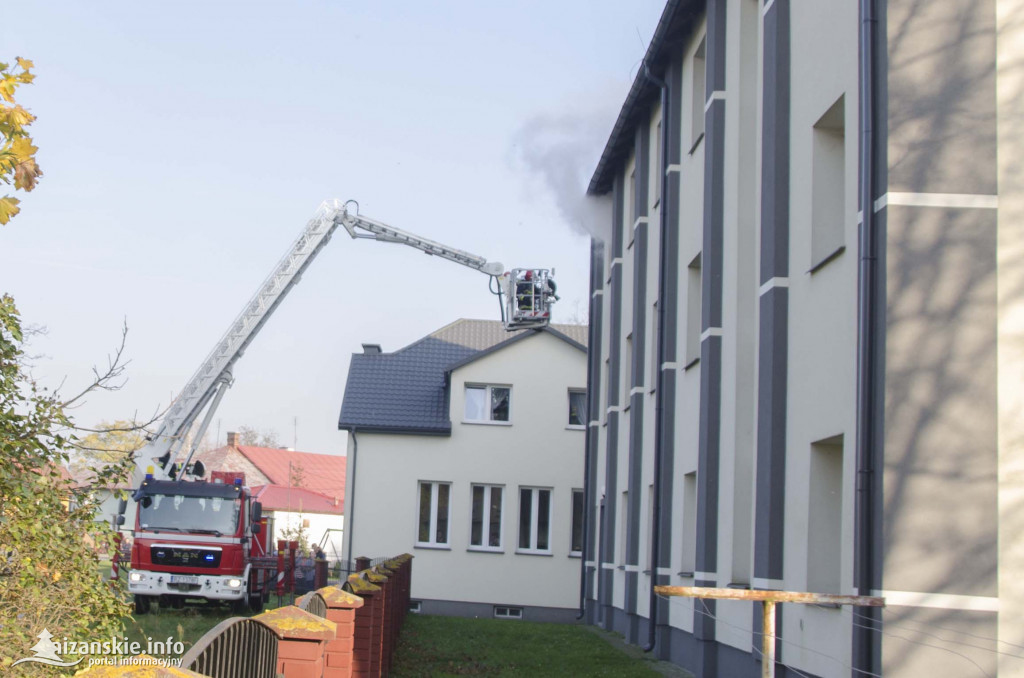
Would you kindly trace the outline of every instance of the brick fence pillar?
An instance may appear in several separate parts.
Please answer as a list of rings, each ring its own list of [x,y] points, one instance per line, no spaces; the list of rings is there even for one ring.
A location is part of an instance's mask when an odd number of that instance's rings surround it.
[[[370,677],[379,678],[381,674],[381,626],[383,618],[383,607],[384,593],[382,588],[364,578],[361,572],[350,575],[345,585],[346,590],[359,596],[364,600],[364,605],[356,610],[354,637],[353,677],[364,678]]]
[[[327,643],[336,638],[336,626],[334,622],[306,612],[294,606],[288,606],[263,613],[253,618],[273,630],[278,636],[278,657],[277,672],[287,678],[321,678],[324,674],[324,655]]]
[[[398,633],[401,621],[401,608],[400,587],[398,575],[398,567],[392,559],[379,565],[373,570],[387,578],[384,583],[385,593],[385,612],[384,637],[382,651],[382,660],[386,674],[390,673],[393,658],[397,645]]]
[[[380,588],[379,599],[379,621],[375,627],[375,636],[371,639],[379,649],[379,674],[375,673],[374,675],[387,676],[389,665],[388,659],[391,652],[391,646],[389,629],[391,621],[390,593],[389,578],[374,569],[370,569],[364,573],[367,580]]]
[[[327,643],[323,678],[350,678],[353,674],[355,622],[357,610],[365,605],[363,599],[356,595],[335,587],[331,586],[322,588],[317,591],[327,604],[327,619],[334,622],[336,626],[336,639]]]

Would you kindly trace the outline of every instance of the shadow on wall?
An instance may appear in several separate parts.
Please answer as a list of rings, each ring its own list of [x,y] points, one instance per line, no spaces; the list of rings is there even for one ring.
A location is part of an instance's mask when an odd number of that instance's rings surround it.
[[[1024,252],[997,251],[997,210],[903,207],[890,205],[886,212],[887,263],[886,432],[884,539],[884,589],[912,591],[947,591],[969,596],[998,596],[998,519],[1009,533],[1024,534],[1024,498],[1000,509],[998,504],[997,333],[997,261],[1024,262]],[[889,36],[888,191],[897,192],[995,195],[998,183],[995,49],[997,32],[994,2],[940,3],[917,0],[888,7]],[[894,608],[885,613],[885,673],[917,676],[924,667],[948,671],[953,665],[996,675],[996,627],[992,613]],[[1024,270],[1018,264],[1015,270],[1002,272],[1003,304],[1024,302]],[[1002,158],[1004,179],[1017,186],[1022,179],[1020,158]],[[1024,21],[1024,10],[1000,24],[1000,30],[1013,30]],[[1024,337],[1014,336],[1010,352],[1024,356]],[[1024,61],[1013,64],[1018,82],[1024,82]],[[1024,626],[1015,637],[1003,640],[1024,645]],[[1024,449],[1024,440],[1008,441],[1009,449]],[[1024,139],[1024,125],[1016,121],[1015,136]]]

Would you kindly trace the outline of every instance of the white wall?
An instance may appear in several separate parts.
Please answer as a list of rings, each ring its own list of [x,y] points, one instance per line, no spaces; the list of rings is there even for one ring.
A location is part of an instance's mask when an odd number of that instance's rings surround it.
[[[571,490],[583,486],[584,429],[568,429],[568,389],[586,386],[586,357],[583,352],[546,333],[538,333],[458,369],[452,374],[450,411],[452,422],[452,437],[356,433],[355,456],[350,436],[347,505],[351,521],[352,556],[390,556],[406,552],[414,554],[412,598],[562,608],[577,606],[580,560],[570,556]],[[519,486],[552,488],[551,555],[517,555]],[[503,550],[499,553],[470,551],[471,487],[475,483],[504,485],[505,494],[502,522]],[[416,547],[419,481],[451,482],[449,549]],[[510,426],[463,423],[465,384],[512,385]]]

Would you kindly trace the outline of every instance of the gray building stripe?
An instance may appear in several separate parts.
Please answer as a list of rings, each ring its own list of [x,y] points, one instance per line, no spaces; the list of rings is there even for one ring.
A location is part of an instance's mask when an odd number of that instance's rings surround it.
[[[644,393],[634,393],[631,388],[630,403],[630,432],[628,466],[628,491],[626,565],[639,565],[641,517],[644,411]],[[632,387],[643,386],[645,371],[648,233],[649,225],[645,219],[638,224],[633,234],[632,362],[630,383]],[[650,141],[649,126],[642,123],[637,128],[635,143],[635,164],[634,219],[647,218],[648,212]],[[628,616],[628,641],[637,644],[639,630],[635,622],[638,598],[638,572],[626,570],[624,608]]]
[[[779,580],[783,578],[787,398],[788,394],[788,287],[774,287],[760,297],[758,365],[758,396],[754,547],[754,578]],[[764,16],[763,79],[762,181],[760,283],[789,275],[790,60],[790,0],[774,0]]]
[[[664,362],[674,362],[677,358],[679,308],[677,291],[679,280],[678,233],[680,217],[680,179],[678,173],[672,173],[663,179],[661,209],[665,211],[666,228],[661,232],[659,247],[658,335],[655,339],[654,357]],[[664,370],[658,365],[656,401],[663,414],[656,416],[661,428],[657,432],[661,453],[660,468],[655,470],[655,482],[659,484],[660,499],[659,526],[659,550],[655,561],[654,582],[658,585],[672,584],[669,574],[656,574],[671,568],[674,545],[673,505],[675,446],[675,425],[677,378],[677,370]],[[665,75],[668,91],[668,110],[663,112],[662,125],[669,135],[667,164],[679,164],[682,152],[680,143],[682,102],[681,95],[682,51],[678,48],[673,55]],[[671,627],[669,623],[669,600],[659,596],[656,609],[658,628],[657,645],[659,657],[666,659],[671,656]]]
[[[790,108],[790,0],[774,0],[764,17],[762,122],[761,225],[760,284],[776,277],[787,277],[789,272]]]
[[[600,556],[601,563],[614,563],[615,553],[615,525],[616,519],[619,412],[611,408],[607,414],[608,418],[605,464],[606,474]],[[611,266],[611,278],[609,299],[610,313],[609,364],[607,392],[607,407],[620,406],[621,331],[623,306],[622,291],[622,265]],[[616,178],[613,190],[612,260],[621,259],[623,248],[624,179],[621,174]],[[599,601],[605,628],[610,629],[613,620],[612,607],[613,570],[602,567],[599,576]]]
[[[757,450],[754,551],[754,578],[781,580],[783,575],[786,442],[788,319],[788,288],[776,287],[760,297],[760,322],[759,333]]]
[[[587,531],[583,557],[585,563],[596,563],[598,527],[597,494],[597,474],[599,433],[589,423],[602,420],[599,391],[600,387],[603,325],[603,297],[594,293],[604,288],[604,243],[596,239],[591,239],[591,266],[588,356],[588,409],[586,441],[587,468],[588,472],[585,482],[586,491],[584,500],[586,515]],[[595,565],[585,566],[584,596],[586,600],[594,600],[596,595],[595,584]],[[587,623],[594,623],[592,606],[587,605]]]
[[[725,99],[715,97],[706,108],[705,121],[704,206],[702,256],[702,330],[698,466],[696,571],[717,572],[718,502],[721,406],[722,337],[706,333],[710,328],[722,328],[722,313],[724,164]],[[726,25],[726,0],[709,0],[707,6],[706,65],[706,98],[710,100],[712,92],[725,91]],[[715,615],[716,606],[713,601],[707,601],[705,610],[694,610],[694,634],[697,640],[697,678],[711,678],[717,675],[714,619],[705,612]],[[717,582],[696,581],[694,585],[717,585]]]

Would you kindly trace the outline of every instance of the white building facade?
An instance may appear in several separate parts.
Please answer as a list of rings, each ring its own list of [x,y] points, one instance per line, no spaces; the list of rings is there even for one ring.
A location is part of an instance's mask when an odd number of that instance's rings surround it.
[[[886,609],[784,605],[779,618],[775,676],[1022,676],[1024,564],[1022,554],[1024,328],[1020,156],[1022,109],[1018,14],[1024,3],[987,0],[933,3],[820,0],[670,0],[589,186],[591,196],[611,196],[607,238],[593,244],[586,485],[587,529],[583,602],[588,622],[613,630],[704,677],[761,675],[761,612],[753,603],[657,597],[653,584],[885,596]]]
[[[374,345],[353,357],[339,426],[349,431],[346,554],[373,558],[408,552],[415,556],[412,596],[424,613],[566,621],[576,618],[583,533],[583,467],[586,365],[585,327],[564,326],[506,334],[498,322],[461,320],[395,353],[384,354]]]

